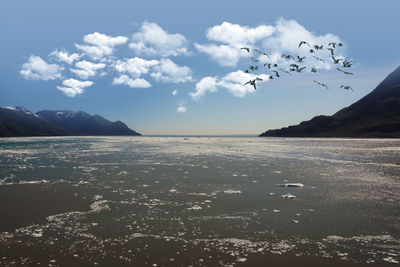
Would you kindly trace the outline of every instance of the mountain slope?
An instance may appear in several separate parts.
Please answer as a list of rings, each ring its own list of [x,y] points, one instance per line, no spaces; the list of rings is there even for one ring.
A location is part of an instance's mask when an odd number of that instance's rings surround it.
[[[58,110],[54,111],[48,110],[43,110],[36,113],[39,117],[57,127],[61,129],[68,135],[76,135],[80,136],[85,135],[141,135],[135,131],[128,128],[125,124],[120,121],[115,122],[111,122],[98,115],[94,115],[92,116],[86,113],[81,111],[75,112],[67,110]]]
[[[0,137],[25,136],[53,136],[66,135],[62,130],[43,120],[31,112],[21,107],[0,107]]]
[[[259,136],[294,137],[400,137],[400,66],[390,74],[370,93],[350,106],[343,109],[331,116],[317,116],[308,121],[302,122],[298,125],[267,131]]]

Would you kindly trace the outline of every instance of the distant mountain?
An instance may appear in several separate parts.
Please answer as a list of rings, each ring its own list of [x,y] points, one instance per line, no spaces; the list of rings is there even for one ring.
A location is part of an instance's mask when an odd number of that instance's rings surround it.
[[[259,136],[292,137],[365,137],[400,138],[400,66],[390,74],[370,93],[350,106],[343,109],[331,116],[317,116],[308,121],[302,122],[298,125],[267,131]]]
[[[96,135],[141,135],[135,131],[130,129],[121,121],[111,122],[98,115],[90,115],[82,111],[77,112],[66,110],[58,110],[54,111],[48,110],[43,110],[36,113],[40,118],[50,123],[56,127],[61,129],[66,135],[75,135],[79,136]]]
[[[98,135],[141,135],[135,131],[132,130],[120,121],[115,122],[111,122],[98,115],[93,116],[81,111],[75,112],[66,110],[58,111],[54,111],[46,110],[40,111],[35,114],[22,107],[0,107],[0,137],[27,136],[50,136],[73,135],[81,136]]]
[[[64,135],[64,132],[60,129],[49,123],[43,120],[28,110],[24,108],[20,107],[0,107],[0,137],[23,136],[55,136]]]

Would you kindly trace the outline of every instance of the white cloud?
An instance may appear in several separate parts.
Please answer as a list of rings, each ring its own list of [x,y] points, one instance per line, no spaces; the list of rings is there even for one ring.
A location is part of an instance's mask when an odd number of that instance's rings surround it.
[[[179,113],[184,113],[188,110],[187,109],[185,106],[182,105],[178,106],[178,107],[176,111]]]
[[[248,73],[239,70],[234,72],[229,73],[221,78],[213,77],[206,77],[196,84],[195,91],[188,94],[195,100],[199,100],[208,92],[216,92],[220,88],[226,89],[230,93],[237,97],[244,97],[246,94],[255,92],[254,86],[249,84],[245,85],[245,83],[258,77],[263,81],[257,81],[256,84],[258,86],[263,83],[267,82],[269,79],[269,75],[264,74],[256,75]]]
[[[172,95],[175,96],[178,94],[178,90],[173,90]]]
[[[261,25],[253,28],[246,26],[242,26],[238,24],[232,24],[228,22],[224,22],[220,25],[216,25],[208,29],[206,34],[207,38],[211,41],[224,42],[222,43],[232,44],[247,45],[252,44],[269,36],[274,32],[274,26]]]
[[[151,67],[152,67],[159,64],[159,60],[147,60],[137,57],[133,57],[135,58],[131,58],[122,60],[117,60],[114,64],[114,66],[113,66],[115,70],[121,73],[128,73],[132,76],[135,77],[139,77],[140,75],[148,73]]]
[[[269,62],[278,64],[279,66],[287,69],[294,61],[280,58],[282,54],[290,54],[294,56],[306,56],[303,63],[311,68],[315,67],[319,69],[329,69],[333,66],[330,52],[326,49],[329,42],[343,43],[338,36],[332,34],[318,35],[305,29],[302,25],[293,20],[286,20],[281,18],[273,25],[261,25],[253,28],[227,22],[212,27],[208,29],[206,35],[207,39],[217,43],[201,44],[195,44],[196,49],[200,52],[208,55],[213,60],[222,66],[236,66],[241,58],[247,58],[251,56],[258,57],[261,63]],[[304,40],[313,45],[324,45],[324,49],[311,54],[309,52],[309,47],[305,45],[299,48],[299,42]],[[254,48],[258,48],[264,51],[271,56],[271,59],[266,56],[261,56],[257,53],[252,53]],[[343,49],[341,48],[335,50],[335,57],[343,58]],[[245,46],[249,47],[252,51],[249,53],[239,48]],[[313,55],[326,61],[326,64],[314,58]]]
[[[68,96],[70,97],[74,97],[78,94],[82,94],[85,88],[93,85],[93,82],[91,81],[81,81],[71,78],[70,79],[64,80],[63,83],[64,86],[62,88],[61,86],[57,86],[58,89],[63,92]]]
[[[126,43],[128,40],[128,38],[124,36],[120,36],[114,37],[96,32],[94,33],[83,36],[83,41],[90,45],[75,44],[76,48],[82,51],[93,59],[99,60],[106,56],[111,55],[114,51],[114,47]]]
[[[31,55],[26,63],[23,64],[20,73],[23,77],[27,79],[42,80],[47,80],[62,79],[62,73],[63,68],[56,64],[50,64],[44,61],[41,57],[37,56]]]
[[[183,54],[187,54],[188,52],[187,47],[186,49],[187,42],[186,38],[182,35],[177,33],[175,34],[170,34],[155,23],[151,23],[146,21],[142,25],[140,31],[132,35],[132,41],[129,45],[130,48],[134,50],[137,54],[141,55],[160,56],[164,57],[171,56],[177,56]]]
[[[255,92],[254,86],[249,84],[243,85],[250,80],[254,80],[256,78],[262,79],[262,81],[255,82],[257,87],[260,84],[264,83],[269,80],[269,75],[264,74],[256,75],[248,73],[239,70],[234,72],[229,73],[220,79],[218,86],[225,88],[229,92],[235,96],[240,97],[244,97],[246,94]]]
[[[120,77],[116,78],[113,79],[113,84],[116,85],[126,85],[133,88],[146,88],[151,87],[151,84],[147,81],[145,79],[139,78],[133,79],[131,78],[127,75],[121,75]]]
[[[215,92],[218,90],[217,87],[217,78],[208,76],[209,77],[205,77],[197,83],[196,84],[195,88],[195,92],[193,92],[189,93],[191,97],[195,100],[199,100],[200,99],[208,92]]]
[[[61,50],[56,49],[48,55],[51,57],[52,57],[61,62],[64,62],[68,64],[71,64],[76,60],[80,58],[80,55],[76,53],[70,54],[65,49],[61,49]]]
[[[92,76],[95,76],[97,71],[97,70],[102,69],[106,67],[106,64],[102,63],[94,63],[84,60],[76,63],[75,66],[78,69],[70,69],[70,71],[74,73],[82,79],[87,79]]]
[[[189,67],[185,66],[179,67],[181,66],[176,65],[174,62],[169,59],[161,59],[160,63],[158,65],[154,66],[154,72],[150,75],[157,81],[177,83],[187,82],[192,80],[191,74],[191,70]]]

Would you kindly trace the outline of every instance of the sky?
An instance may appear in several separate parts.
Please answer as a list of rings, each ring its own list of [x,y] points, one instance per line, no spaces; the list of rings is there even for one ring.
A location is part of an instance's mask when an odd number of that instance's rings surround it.
[[[318,115],[330,115],[356,101],[370,92],[392,71],[399,65],[400,56],[398,52],[400,19],[397,13],[400,8],[399,1],[354,1],[224,1],[124,1],[120,0],[110,1],[95,0],[80,1],[2,0],[0,4],[0,106],[22,106],[34,112],[45,109],[56,110],[80,110],[93,114],[98,114],[112,121],[121,120],[133,129],[145,135],[176,134],[224,135],[259,134],[267,130],[293,125]],[[332,63],[329,42],[342,43],[342,47],[335,47],[333,57],[356,61],[350,68],[340,68],[354,74],[347,75],[337,70],[338,65]],[[307,41],[311,46],[323,44],[323,49],[310,53],[307,44],[298,47],[299,41]],[[290,69],[290,63],[307,67],[301,72],[283,73]],[[268,70],[264,63],[276,63],[282,70],[276,69],[280,77]],[[263,81],[256,81],[256,88],[245,83],[258,77]],[[244,72],[251,66],[260,65],[256,71]],[[295,60],[282,58],[282,54],[294,56]],[[296,56],[306,56],[300,64]],[[341,85],[350,86],[353,90],[344,90]],[[327,85],[329,89],[317,84],[313,80]],[[265,52],[268,56],[258,53],[256,49]],[[242,47],[250,47],[250,52],[245,51]],[[313,66],[317,73],[310,72]]]

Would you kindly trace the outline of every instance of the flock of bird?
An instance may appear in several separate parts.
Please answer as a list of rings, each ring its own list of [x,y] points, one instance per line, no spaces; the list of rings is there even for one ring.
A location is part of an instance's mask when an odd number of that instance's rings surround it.
[[[282,54],[281,57],[282,58],[290,63],[288,71],[278,66],[278,64],[274,63],[267,62],[262,65],[274,74],[273,75],[269,75],[269,79],[279,78],[281,72],[291,75],[291,72],[296,72],[300,73],[307,69],[307,66],[302,66],[299,64],[304,63],[305,56],[300,56],[298,55],[295,57],[289,54]],[[347,75],[353,75],[353,73],[342,68],[348,69],[356,62],[354,61],[335,57],[335,50],[339,47],[343,47],[342,43],[331,42],[325,47],[330,53],[333,64],[338,65],[337,70]],[[306,41],[300,41],[298,48],[302,47],[303,45],[307,45],[309,48],[308,54],[312,54],[316,52],[320,50],[324,50],[324,45],[318,45],[316,44],[312,46]],[[251,65],[243,72],[247,73],[254,72],[258,71],[259,65],[255,64],[256,65]],[[249,84],[253,86],[256,91],[256,82],[264,80],[258,77],[257,77],[254,79],[250,80],[243,85]],[[266,56],[271,59],[270,55],[258,49],[254,49],[254,51],[261,55]],[[313,80],[314,83],[327,89],[329,89],[326,84],[316,80]],[[312,55],[312,59],[313,58],[324,63],[328,63],[323,59],[314,55]],[[348,85],[341,85],[340,88],[346,90],[354,90]],[[252,57],[251,60],[254,63],[258,63],[261,61],[255,57]],[[318,69],[314,67],[309,68],[312,73],[317,73]],[[249,47],[242,47],[241,50],[246,50],[249,54],[251,50]]]

